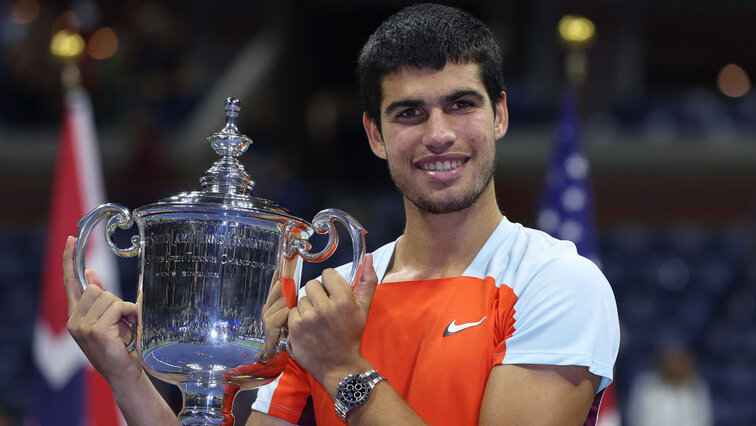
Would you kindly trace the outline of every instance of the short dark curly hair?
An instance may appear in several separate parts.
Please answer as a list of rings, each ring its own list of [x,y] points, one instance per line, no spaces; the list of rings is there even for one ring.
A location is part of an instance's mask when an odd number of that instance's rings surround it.
[[[501,99],[504,88],[502,73],[502,59],[500,49],[489,27],[469,13],[452,7],[434,4],[417,4],[408,7],[394,14],[381,24],[369,38],[363,47],[358,59],[358,74],[362,107],[369,117],[374,120],[380,129],[380,105],[382,101],[382,80],[384,76],[400,71],[403,67],[441,69],[449,62],[460,63],[474,63],[479,66],[481,79],[492,102],[496,103]]]

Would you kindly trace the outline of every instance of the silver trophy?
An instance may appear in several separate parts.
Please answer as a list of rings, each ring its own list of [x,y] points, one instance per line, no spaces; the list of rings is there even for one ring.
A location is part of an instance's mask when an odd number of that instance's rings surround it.
[[[274,282],[280,280],[289,308],[296,305],[302,261],[319,262],[329,257],[339,244],[334,221],[342,221],[351,236],[353,260],[349,282],[353,286],[361,271],[364,255],[364,229],[350,215],[335,209],[322,210],[310,223],[294,216],[277,204],[251,195],[254,183],[237,158],[246,151],[252,141],[237,130],[236,121],[240,108],[238,99],[228,98],[225,103],[226,123],[223,129],[207,138],[220,157],[201,177],[202,190],[182,193],[136,209],[130,214],[127,208],[116,204],[103,204],[81,219],[74,259],[77,276],[83,291],[88,287],[84,276],[86,246],[91,232],[100,221],[107,219],[106,238],[112,250],[121,257],[139,256],[138,309],[136,326],[129,324],[133,334],[128,350],[136,349],[143,367],[156,378],[180,386],[184,399],[178,422],[183,425],[233,425],[231,410],[234,397],[239,390],[254,388],[270,381],[281,373],[289,358],[286,330],[266,341],[262,310]],[[139,234],[132,237],[130,247],[123,249],[113,244],[112,235],[116,228],[129,229],[136,222]],[[312,254],[307,239],[315,233],[328,234],[329,238],[324,250]]]

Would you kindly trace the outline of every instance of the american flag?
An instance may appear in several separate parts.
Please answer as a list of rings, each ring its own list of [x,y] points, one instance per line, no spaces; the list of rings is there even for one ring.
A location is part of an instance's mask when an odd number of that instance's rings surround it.
[[[581,255],[598,263],[598,251],[596,237],[594,207],[590,177],[590,165],[581,148],[579,121],[577,106],[577,95],[574,89],[566,89],[563,93],[561,101],[560,116],[555,130],[553,151],[546,173],[545,188],[537,220],[538,228],[557,238],[572,241]]]
[[[68,315],[67,300],[63,285],[62,254],[67,236],[77,234],[77,222],[89,211],[104,202],[103,180],[90,101],[87,93],[79,86],[66,91],[60,141],[53,183],[39,300],[39,311],[35,326],[33,345],[34,360],[38,372],[34,400],[35,419],[31,423],[43,426],[74,426],[117,425],[123,421],[106,381],[91,366],[66,329]],[[87,256],[87,267],[95,270],[111,292],[119,295],[119,285],[114,255],[108,251],[101,233],[96,232],[90,241]]]
[[[577,92],[572,88],[567,88],[562,94],[559,116],[555,129],[553,149],[546,173],[545,186],[537,219],[538,228],[557,238],[572,241],[576,246],[578,253],[600,266],[592,188],[590,176],[590,165],[581,147],[580,122],[578,112]],[[616,426],[620,424],[619,410],[617,409],[614,383],[604,390],[597,426]]]

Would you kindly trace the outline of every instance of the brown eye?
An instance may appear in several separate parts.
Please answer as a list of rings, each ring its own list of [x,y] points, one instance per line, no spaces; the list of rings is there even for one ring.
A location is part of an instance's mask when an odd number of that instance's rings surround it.
[[[411,109],[406,109],[401,112],[398,116],[400,118],[411,118],[419,116],[421,114],[420,110],[419,110],[415,108],[409,108]]]
[[[462,100],[454,102],[451,106],[451,109],[456,110],[460,110],[468,108],[472,106],[473,106],[473,104],[467,101]]]

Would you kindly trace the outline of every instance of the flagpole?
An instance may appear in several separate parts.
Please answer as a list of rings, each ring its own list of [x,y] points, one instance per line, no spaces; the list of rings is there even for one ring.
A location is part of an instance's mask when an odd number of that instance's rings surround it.
[[[561,18],[557,27],[557,33],[560,45],[565,52],[564,70],[566,79],[570,86],[577,88],[582,88],[586,84],[588,73],[588,67],[587,52],[594,44],[596,37],[595,26],[592,21],[583,16],[571,14]]]
[[[87,212],[105,200],[91,104],[83,88],[77,62],[84,51],[85,43],[81,35],[64,30],[55,34],[51,41],[51,53],[61,65],[61,80],[64,97],[60,142],[53,181],[42,278],[38,318],[35,325],[33,351],[38,377],[35,407],[37,424],[41,426],[98,425],[116,425],[122,422],[122,418],[106,382],[89,364],[81,351],[66,330],[67,315],[66,298],[62,283],[61,255],[67,235],[76,235],[76,223]],[[90,247],[91,264],[110,291],[119,294],[115,260],[104,244]]]

